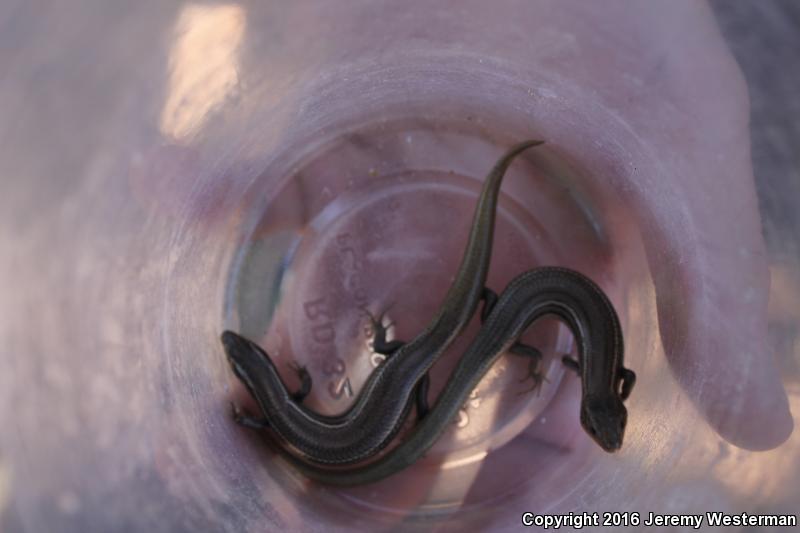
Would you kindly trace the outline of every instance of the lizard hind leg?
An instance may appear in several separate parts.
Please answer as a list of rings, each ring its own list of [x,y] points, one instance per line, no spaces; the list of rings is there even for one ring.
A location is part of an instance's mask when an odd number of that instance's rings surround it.
[[[533,391],[538,395],[543,383],[548,381],[546,377],[538,370],[538,366],[543,356],[540,350],[534,347],[518,342],[511,346],[509,352],[516,355],[528,358],[528,367],[527,374],[519,382],[527,381],[528,379],[532,379],[532,386],[519,393],[522,394]]]
[[[376,317],[367,311],[374,332],[373,343],[373,350],[377,353],[389,357],[398,351],[406,342],[399,340],[388,341],[387,336],[388,330],[394,325],[391,323],[384,325],[384,318],[386,314],[393,305],[391,304]]]
[[[295,362],[290,363],[290,367],[297,375],[301,382],[301,384],[297,391],[290,393],[291,398],[297,403],[302,403],[311,391],[312,385],[312,378],[306,367],[300,365]]]
[[[231,404],[231,409],[233,418],[236,423],[244,427],[257,430],[263,430],[269,427],[269,424],[266,418],[261,418],[255,417],[232,401]]]
[[[569,355],[564,355],[562,358],[562,362],[566,368],[572,371],[576,374],[580,375],[580,363]]]
[[[489,288],[485,286],[482,291],[481,298],[483,301],[483,306],[480,313],[480,320],[482,324],[484,323],[491,313],[495,306],[499,298],[496,292]]]
[[[620,397],[623,401],[628,398],[636,382],[636,374],[631,370],[623,367],[620,370],[621,388],[620,393]]]

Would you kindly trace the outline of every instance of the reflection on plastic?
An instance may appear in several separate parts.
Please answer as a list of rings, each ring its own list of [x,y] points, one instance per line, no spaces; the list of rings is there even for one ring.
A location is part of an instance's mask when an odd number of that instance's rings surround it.
[[[238,50],[243,39],[245,27],[245,13],[241,6],[233,4],[208,6],[196,4],[188,4],[183,7],[175,27],[175,38],[169,60],[170,75],[168,93],[161,115],[161,132],[165,137],[181,140],[200,129],[211,111],[223,104],[225,99],[237,85],[239,65]]]
[[[2,64],[0,158],[0,278],[4,282],[0,308],[0,450],[0,529],[7,531],[211,530],[428,528],[517,530],[524,511],[797,512],[799,448],[789,409],[798,415],[798,227],[782,230],[769,202],[758,206],[751,172],[747,90],[705,4],[691,1],[642,6],[625,2],[466,2],[462,9],[374,2],[346,7],[325,1],[175,6],[160,2],[131,4],[124,13],[83,2],[42,4],[11,1],[0,8]],[[398,337],[413,335],[425,309],[414,298],[434,298],[462,244],[441,229],[456,225],[477,181],[501,146],[536,134],[554,148],[505,185],[494,287],[538,260],[581,268],[604,285],[623,316],[627,360],[641,380],[630,403],[625,449],[611,459],[594,449],[577,424],[577,381],[552,374],[555,395],[541,414],[503,394],[503,378],[513,382],[515,367],[498,365],[466,427],[454,429],[422,463],[385,485],[350,491],[319,490],[279,461],[266,443],[232,424],[227,406],[238,391],[217,341],[226,319],[247,322],[279,359],[322,357],[308,337],[301,304],[320,290],[291,280],[324,278],[307,259],[337,248],[303,249],[327,228],[307,224],[331,205],[329,224],[352,223],[366,262],[373,264],[372,303],[394,290],[406,296],[397,311]],[[792,198],[791,171],[762,174],[758,191]],[[364,341],[359,314],[340,314],[335,332],[347,340]],[[538,331],[552,356],[569,349],[569,339],[553,327]],[[398,193],[393,211],[360,200],[371,188]],[[234,273],[253,281],[251,292],[231,293]],[[352,368],[353,388],[372,364],[367,358]],[[460,452],[452,439],[463,430],[473,431]],[[372,209],[382,209],[384,224],[357,226],[376,221]],[[247,274],[247,265],[270,267]]]

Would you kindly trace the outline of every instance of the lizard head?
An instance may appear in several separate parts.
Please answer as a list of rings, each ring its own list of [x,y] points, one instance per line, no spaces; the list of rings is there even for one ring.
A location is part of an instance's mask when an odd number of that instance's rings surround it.
[[[615,395],[602,396],[588,396],[581,402],[581,423],[584,429],[597,444],[607,452],[613,452],[621,448],[627,421],[627,410],[619,396]]]
[[[236,376],[248,386],[250,383],[250,375],[260,368],[260,364],[264,353],[259,346],[248,339],[230,331],[226,331],[221,335],[221,340],[224,347],[229,362]]]

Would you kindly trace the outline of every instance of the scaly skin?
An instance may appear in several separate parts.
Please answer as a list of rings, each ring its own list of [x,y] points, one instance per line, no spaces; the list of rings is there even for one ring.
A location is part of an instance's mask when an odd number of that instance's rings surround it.
[[[475,339],[460,360],[428,415],[414,427],[409,436],[384,456],[364,466],[329,469],[306,463],[286,454],[287,459],[306,476],[324,484],[346,486],[374,483],[411,465],[423,455],[447,428],[476,385],[498,357],[511,348],[530,324],[544,315],[554,315],[568,325],[575,339],[579,354],[579,363],[570,360],[569,366],[579,365],[582,381],[582,397],[580,419],[584,429],[604,451],[614,452],[622,446],[628,411],[623,404],[635,384],[635,374],[623,365],[623,337],[617,314],[606,296],[596,284],[578,272],[558,267],[542,267],[521,274],[510,283],[499,298]],[[527,353],[538,360],[537,353]]]
[[[385,447],[398,431],[410,411],[412,394],[431,366],[470,321],[483,295],[492,251],[494,225],[500,186],[506,170],[516,156],[525,150],[545,142],[532,140],[517,144],[504,154],[488,175],[477,204],[467,246],[458,272],[437,315],[421,334],[398,349],[372,372],[353,405],[343,415],[325,416],[314,412],[293,400],[280,378],[276,368],[266,353],[254,343],[230,331],[223,332],[222,341],[230,363],[235,373],[258,403],[264,419],[252,419],[237,413],[237,420],[248,427],[266,427],[278,434],[295,455],[306,461],[328,464],[345,464],[357,462],[373,455]]]

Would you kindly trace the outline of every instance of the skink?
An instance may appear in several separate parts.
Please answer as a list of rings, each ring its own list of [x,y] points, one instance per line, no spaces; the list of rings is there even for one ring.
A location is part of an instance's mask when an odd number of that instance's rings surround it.
[[[582,385],[580,420],[584,430],[605,450],[612,453],[621,447],[627,420],[627,411],[623,402],[629,395],[635,382],[635,373],[623,366],[623,337],[617,314],[608,299],[596,284],[580,273],[560,267],[542,267],[523,273],[513,280],[503,292],[472,343],[458,363],[429,413],[411,431],[410,435],[380,458],[366,465],[334,469],[324,469],[287,456],[289,461],[307,476],[325,484],[347,486],[372,483],[408,467],[423,455],[447,428],[473,389],[499,356],[513,346],[524,331],[532,322],[545,315],[553,315],[562,320],[571,330],[578,348],[579,361],[567,364],[579,366]]]
[[[412,392],[435,361],[469,322],[485,292],[485,284],[491,255],[496,208],[501,182],[506,170],[516,156],[526,149],[539,145],[544,141],[531,140],[518,144],[505,153],[495,165],[487,177],[477,204],[467,246],[458,272],[437,315],[421,334],[395,351],[372,372],[353,405],[345,413],[335,416],[321,415],[294,401],[281,380],[276,368],[266,353],[253,342],[231,331],[223,332],[222,342],[235,375],[241,380],[259,405],[264,419],[254,419],[239,415],[237,419],[246,426],[271,428],[297,456],[309,461],[326,464],[344,464],[357,462],[378,452],[395,436],[410,411]]]

